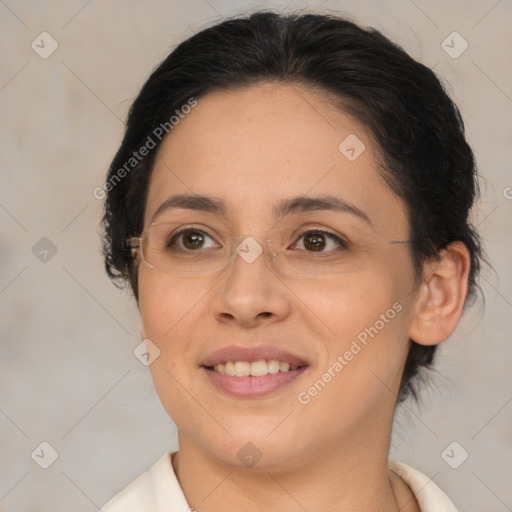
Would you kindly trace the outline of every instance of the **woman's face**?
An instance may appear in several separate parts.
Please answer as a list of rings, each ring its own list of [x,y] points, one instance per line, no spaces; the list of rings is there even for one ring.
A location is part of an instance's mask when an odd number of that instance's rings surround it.
[[[364,251],[348,250],[355,263],[346,273],[328,278],[287,276],[277,273],[269,262],[265,248],[246,239],[225,273],[187,276],[165,273],[139,265],[139,303],[144,333],[161,351],[150,369],[162,403],[177,426],[181,441],[229,464],[249,464],[262,456],[258,466],[277,467],[284,461],[296,465],[355,445],[361,454],[381,437],[386,445],[408,345],[408,331],[414,312],[414,275],[408,245],[386,243],[408,239],[408,222],[405,206],[379,175],[372,143],[366,130],[350,116],[335,111],[319,93],[299,86],[262,84],[234,92],[215,92],[203,97],[162,143],[151,178],[145,213],[145,229],[153,222],[173,222],[203,229],[208,235],[202,239],[193,234],[174,241],[182,251],[218,251],[226,236],[241,235],[276,239],[293,258],[337,257],[344,248],[334,239],[316,234],[300,236],[312,227],[345,237]],[[224,204],[224,210],[212,214],[191,204],[161,209],[161,205],[174,195],[206,196]],[[324,197],[337,198],[344,207],[322,209],[303,200]],[[276,206],[293,198],[302,198],[302,208],[293,208],[281,217],[274,217]],[[278,366],[273,360],[291,364],[295,370],[258,376],[238,376],[250,371],[275,372]]]

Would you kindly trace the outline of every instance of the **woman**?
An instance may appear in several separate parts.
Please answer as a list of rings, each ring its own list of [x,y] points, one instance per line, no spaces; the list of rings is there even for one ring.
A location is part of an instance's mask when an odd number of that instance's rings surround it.
[[[198,33],[178,46],[151,75],[130,110],[125,137],[112,163],[105,186],[104,249],[109,276],[129,282],[141,314],[146,357],[159,397],[178,429],[179,452],[166,454],[147,472],[103,506],[103,511],[217,510],[455,511],[448,497],[422,473],[388,458],[392,422],[396,404],[415,394],[421,370],[431,366],[436,347],[453,333],[468,298],[474,294],[480,259],[480,239],[467,220],[477,192],[475,164],[458,111],[431,70],[417,62],[375,30],[367,30],[336,16],[259,14],[228,20]]]

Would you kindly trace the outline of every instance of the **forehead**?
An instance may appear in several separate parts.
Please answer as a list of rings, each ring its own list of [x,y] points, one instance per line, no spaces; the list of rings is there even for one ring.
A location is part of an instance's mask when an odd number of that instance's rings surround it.
[[[283,198],[304,195],[336,195],[361,209],[378,224],[382,223],[384,210],[399,225],[405,222],[405,208],[399,199],[388,187],[378,173],[373,143],[367,130],[354,118],[333,108],[327,97],[316,91],[294,84],[261,84],[247,88],[231,91],[216,91],[198,99],[196,108],[186,115],[164,140],[159,150],[150,182],[145,219],[146,225],[159,207],[169,196],[180,193],[207,195],[222,198],[226,204],[228,216],[255,221],[273,213],[276,206]]]

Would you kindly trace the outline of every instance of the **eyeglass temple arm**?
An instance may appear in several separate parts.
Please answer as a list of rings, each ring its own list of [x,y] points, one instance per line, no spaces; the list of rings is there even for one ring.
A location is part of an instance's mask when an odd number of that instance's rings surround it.
[[[137,253],[141,246],[141,238],[139,237],[131,237],[126,240],[126,245],[130,250],[132,257],[136,257]]]

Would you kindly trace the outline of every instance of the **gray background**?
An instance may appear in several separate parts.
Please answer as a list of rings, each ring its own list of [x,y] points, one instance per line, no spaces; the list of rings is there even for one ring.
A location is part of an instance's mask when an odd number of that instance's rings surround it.
[[[482,174],[482,200],[474,220],[482,232],[494,271],[484,270],[481,282],[485,298],[468,310],[452,338],[443,345],[431,385],[423,392],[421,408],[407,402],[398,412],[391,456],[426,472],[464,512],[512,510],[511,443],[512,390],[510,385],[512,294],[510,265],[512,196],[511,155],[512,90],[510,61],[512,6],[511,0],[455,1],[398,0],[394,1],[255,2],[202,0],[134,2],[87,0],[56,2],[0,0],[0,43],[2,50],[0,77],[1,139],[0,238],[1,369],[0,430],[2,443],[0,470],[0,511],[94,511],[168,450],[176,450],[176,429],[156,398],[148,370],[132,353],[140,341],[138,313],[128,293],[115,289],[104,274],[97,233],[102,204],[93,196],[120,142],[127,109],[151,70],[179,41],[222,17],[266,6],[278,10],[305,8],[346,13],[361,24],[375,26],[438,73],[463,113],[469,138]],[[50,33],[60,47],[45,60],[30,45],[44,30]],[[448,55],[440,44],[455,30],[470,44],[457,59]],[[36,464],[48,462],[52,450],[37,448],[45,440],[60,454],[47,470]],[[40,262],[49,246],[43,237],[50,239],[58,251]],[[451,45],[460,50],[460,39]]]

